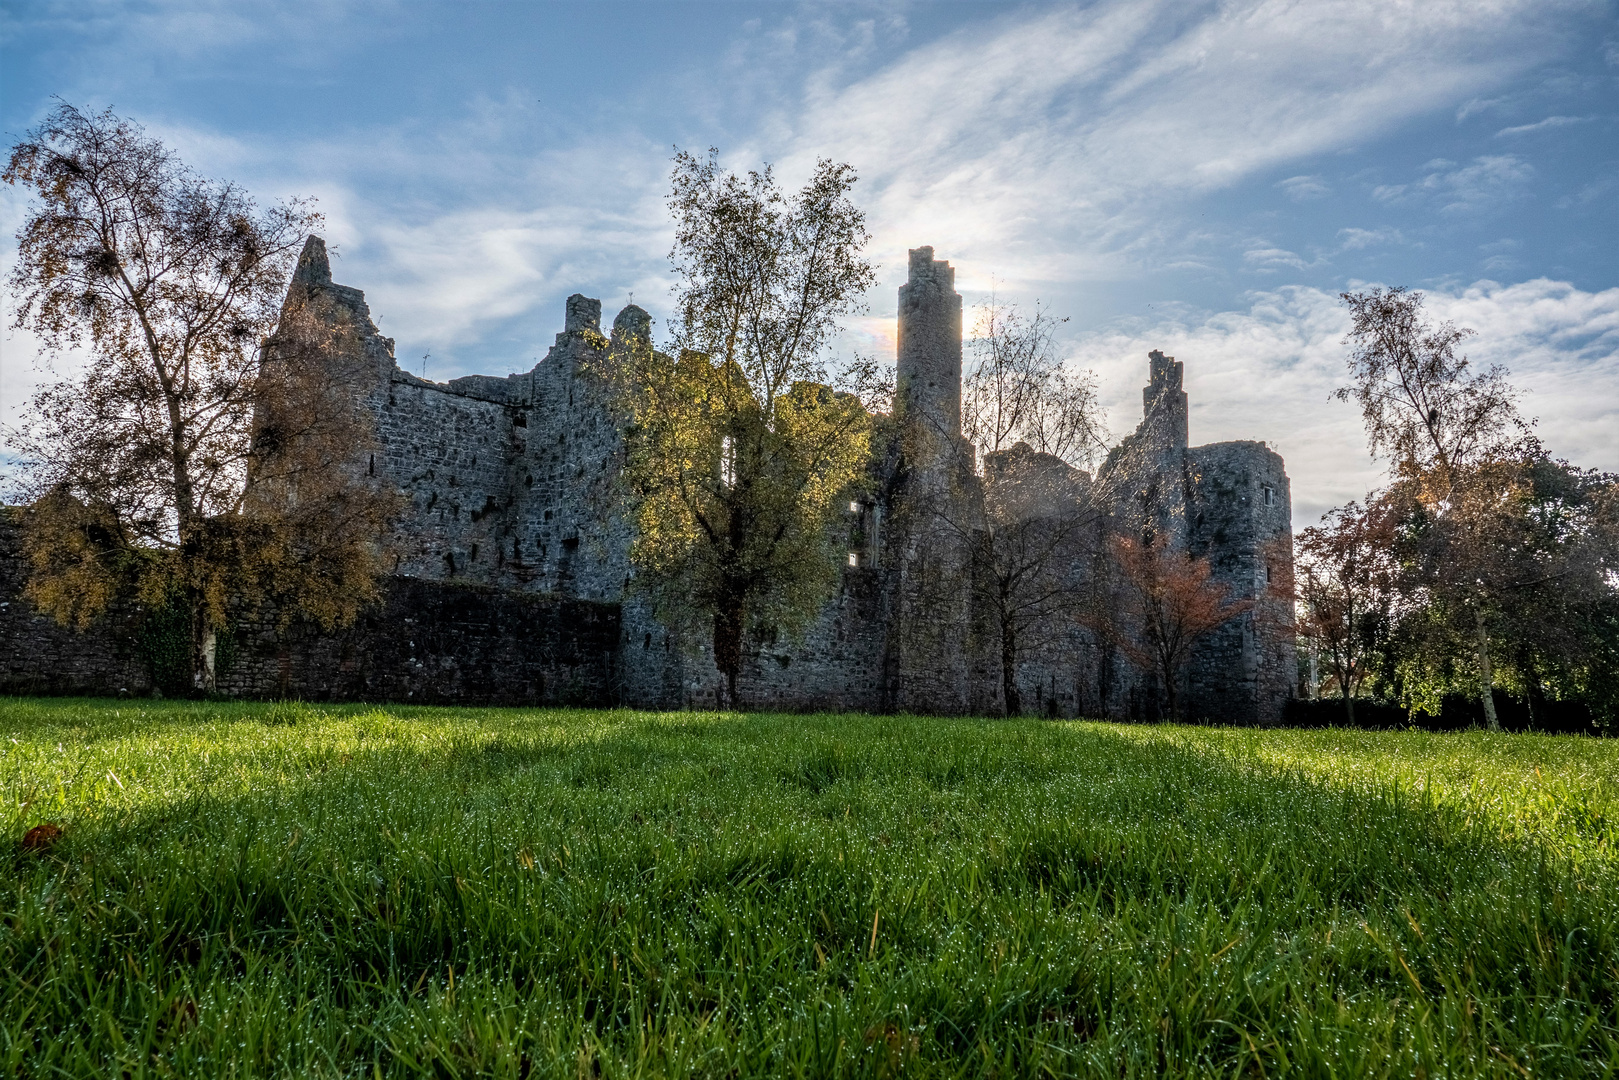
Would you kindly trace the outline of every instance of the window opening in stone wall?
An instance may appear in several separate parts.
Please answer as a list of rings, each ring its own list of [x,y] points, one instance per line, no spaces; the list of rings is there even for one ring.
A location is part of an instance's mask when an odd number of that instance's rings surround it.
[[[375,458],[373,453],[369,458],[368,469],[368,475],[375,476]]]
[[[1263,488],[1263,499],[1264,505],[1269,506],[1273,505],[1274,499],[1274,489],[1266,484]]]
[[[732,437],[728,435],[722,438],[720,450],[719,475],[721,486],[728,490],[734,485],[736,474],[735,447]]]

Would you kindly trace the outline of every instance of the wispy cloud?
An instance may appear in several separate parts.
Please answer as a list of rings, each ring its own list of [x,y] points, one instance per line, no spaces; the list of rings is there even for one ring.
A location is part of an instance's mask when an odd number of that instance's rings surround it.
[[[851,82],[812,81],[802,107],[780,121],[788,161],[827,154],[856,163],[876,194],[874,219],[886,246],[898,247],[926,237],[969,262],[1005,266],[1009,250],[1028,281],[1114,277],[1180,252],[1184,201],[1302,157],[1373,136],[1417,114],[1485,90],[1532,60],[1543,37],[1537,4],[1521,3],[1391,5],[1251,2],[1192,9],[1165,2],[1118,2],[1011,15],[916,49],[887,68]],[[1300,196],[1320,180],[1295,176]]]
[[[913,45],[904,4],[825,5],[772,9],[714,51],[717,61],[656,80],[669,108],[648,121],[639,101],[604,86],[610,106],[560,109],[492,78],[427,119],[404,107],[307,129],[285,124],[236,138],[185,111],[146,111],[141,118],[207,172],[240,180],[263,197],[309,192],[321,197],[340,280],[362,287],[405,364],[431,348],[434,378],[526,368],[560,326],[560,298],[575,290],[601,296],[609,312],[629,298],[665,315],[670,231],[663,201],[669,142],[720,144],[735,167],[774,160],[785,183],[797,184],[821,155],[855,163],[885,279],[872,296],[874,313],[845,335],[850,346],[892,356],[892,302],[905,248],[931,242],[958,266],[969,301],[996,277],[1005,294],[1075,297],[1097,283],[1113,289],[1167,269],[1197,279],[1315,272],[1318,288],[1255,292],[1241,310],[1214,314],[1157,304],[1153,322],[1116,322],[1076,346],[1118,364],[1117,401],[1136,403],[1146,348],[1180,348],[1196,380],[1198,438],[1259,437],[1281,442],[1308,506],[1355,497],[1362,473],[1334,471],[1360,451],[1358,423],[1328,410],[1344,326],[1324,269],[1340,254],[1416,243],[1392,226],[1337,229],[1343,219],[1324,220],[1319,236],[1201,216],[1219,194],[1245,183],[1281,211],[1300,214],[1336,207],[1335,192],[1369,182],[1322,162],[1436,113],[1491,112],[1499,124],[1536,113],[1505,105],[1512,82],[1559,53],[1558,10],[1586,10],[1576,0],[1366,0],[1102,0],[1089,6],[1014,7]],[[81,100],[119,100],[151,75],[151,63],[119,59],[135,42],[173,42],[162,62],[219,63],[227,45],[292,59],[293,78],[333,79],[333,102],[362,89],[341,84],[341,49],[356,27],[389,20],[338,5],[280,5],[252,19],[221,3],[156,4],[73,62]],[[1519,156],[1452,154],[1378,196],[1454,215],[1496,209],[1521,195],[1534,170]],[[32,346],[14,334],[3,343],[0,404],[14,406]],[[1559,338],[1544,347],[1600,369],[1610,355]],[[1480,305],[1529,302],[1523,297],[1482,285]],[[87,9],[91,19],[131,21],[111,4]],[[81,6],[62,1],[50,17],[77,18]],[[1587,112],[1592,106],[1544,104],[1542,112]],[[1605,198],[1597,182],[1572,200]],[[1582,293],[1542,301],[1578,306]]]
[[[1559,199],[1555,204],[1558,209],[1567,209],[1588,205],[1605,197],[1619,186],[1619,177],[1611,175],[1581,186],[1579,190],[1573,194]]]
[[[1263,270],[1272,270],[1284,267],[1303,269],[1309,264],[1296,253],[1283,249],[1270,247],[1250,249],[1244,252],[1244,261],[1251,267]]]
[[[1332,193],[1332,187],[1319,175],[1299,175],[1278,182],[1275,186],[1283,191],[1288,198],[1296,202],[1304,202],[1324,197]]]
[[[1496,132],[1496,138],[1524,134],[1532,132],[1589,122],[1593,117],[1577,117],[1553,115],[1536,122],[1528,124],[1504,128]]]
[[[1393,185],[1379,185],[1372,190],[1373,197],[1386,203],[1403,203],[1417,201],[1436,202],[1440,212],[1451,215],[1476,213],[1496,208],[1521,195],[1526,184],[1534,175],[1534,167],[1516,154],[1479,156],[1465,166],[1443,159],[1435,159],[1422,166],[1423,175],[1413,183]]]
[[[1375,246],[1405,243],[1405,238],[1398,228],[1384,226],[1371,230],[1360,228],[1346,228],[1338,230],[1339,251],[1363,250]]]

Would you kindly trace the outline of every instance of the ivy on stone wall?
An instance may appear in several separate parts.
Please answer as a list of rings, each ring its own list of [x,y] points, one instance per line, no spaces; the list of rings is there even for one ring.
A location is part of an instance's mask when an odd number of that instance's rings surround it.
[[[148,608],[141,621],[137,633],[138,652],[151,677],[154,688],[165,696],[183,696],[191,692],[192,684],[189,613],[183,604],[172,598],[162,606]]]
[[[186,606],[179,598],[172,596],[161,606],[147,609],[137,631],[137,650],[150,675],[154,688],[165,696],[176,697],[190,696],[194,691],[191,651],[191,633],[190,614]],[[233,634],[227,628],[216,633],[215,672],[216,682],[224,677],[237,659],[239,648]]]

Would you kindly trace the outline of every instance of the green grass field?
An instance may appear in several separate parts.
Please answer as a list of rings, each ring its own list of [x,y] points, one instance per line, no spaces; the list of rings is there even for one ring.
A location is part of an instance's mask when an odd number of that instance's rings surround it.
[[[1040,721],[0,699],[0,1072],[68,1076],[853,1076],[892,1075],[1619,1076],[1619,742],[1517,735],[1234,730]],[[24,830],[48,820],[64,832],[45,852],[23,849]]]

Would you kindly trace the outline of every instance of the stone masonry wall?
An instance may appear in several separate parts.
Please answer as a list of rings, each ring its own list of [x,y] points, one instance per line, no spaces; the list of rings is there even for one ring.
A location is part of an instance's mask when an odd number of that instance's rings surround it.
[[[234,627],[238,653],[230,668],[221,674],[220,691],[234,696],[315,700],[355,700],[474,705],[604,705],[616,703],[616,673],[620,630],[618,606],[529,595],[475,585],[394,578],[387,583],[383,604],[364,613],[353,627],[327,634],[308,626],[277,633],[273,612]]]
[[[19,538],[19,508],[0,506],[0,694],[52,694],[115,695],[121,692],[149,694],[152,683],[138,649],[137,631],[142,614],[138,605],[122,602],[83,632],[61,624],[39,611],[21,594],[30,571]]]
[[[1197,715],[1224,722],[1277,723],[1296,682],[1296,665],[1287,602],[1271,594],[1270,587],[1292,573],[1290,488],[1281,457],[1260,442],[1240,441],[1197,446],[1189,452],[1193,482],[1188,507],[1188,545],[1191,553],[1209,558],[1213,579],[1226,585],[1231,599],[1253,602],[1253,610],[1221,626],[1195,645],[1190,667],[1190,705]]]
[[[219,691],[233,696],[317,700],[364,700],[446,704],[615,704],[619,699],[619,605],[533,595],[462,583],[393,578],[386,581],[384,603],[364,613],[354,626],[328,634],[299,624],[278,633],[273,611],[235,620],[232,630],[234,658],[220,674]],[[20,595],[27,575],[12,507],[0,509],[0,694],[148,695],[153,683],[140,647],[142,608],[122,602],[83,631],[59,625]]]

